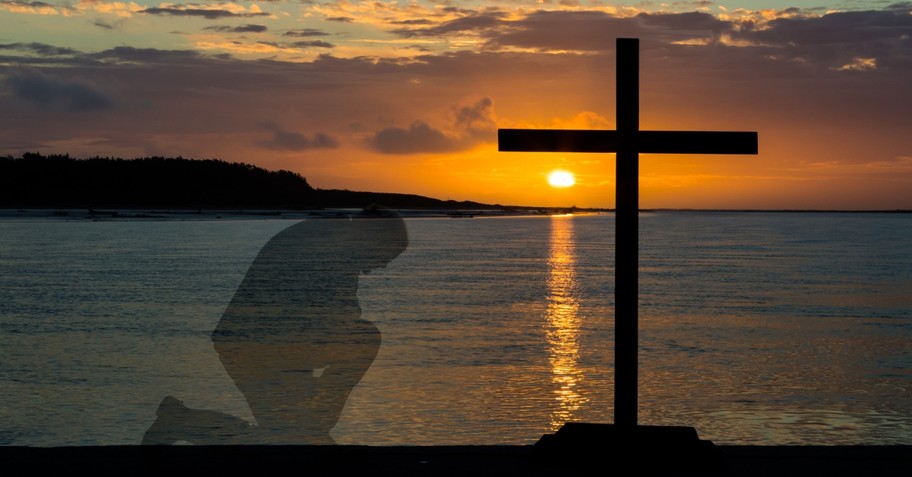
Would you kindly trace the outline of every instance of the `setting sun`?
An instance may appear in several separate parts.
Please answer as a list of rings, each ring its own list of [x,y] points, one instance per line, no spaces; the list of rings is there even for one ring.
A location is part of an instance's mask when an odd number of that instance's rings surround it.
[[[573,186],[576,182],[573,174],[569,172],[561,170],[555,170],[548,174],[548,182],[552,187],[559,188],[564,188]]]

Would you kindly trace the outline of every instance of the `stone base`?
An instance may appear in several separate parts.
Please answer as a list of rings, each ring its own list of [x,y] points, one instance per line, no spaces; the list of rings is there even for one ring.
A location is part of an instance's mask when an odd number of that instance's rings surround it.
[[[544,435],[534,446],[536,456],[549,461],[557,460],[584,465],[606,466],[620,470],[632,467],[638,470],[678,470],[683,471],[719,469],[723,460],[722,452],[710,441],[700,439],[694,428],[678,426],[647,426],[621,427],[611,424],[601,424],[572,422],[566,424],[555,433]]]

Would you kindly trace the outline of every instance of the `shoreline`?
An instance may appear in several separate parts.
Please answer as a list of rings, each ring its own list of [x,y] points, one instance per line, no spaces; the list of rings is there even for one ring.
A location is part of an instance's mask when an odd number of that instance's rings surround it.
[[[286,209],[213,209],[147,208],[135,207],[94,209],[80,208],[0,208],[0,219],[35,219],[112,221],[137,220],[202,220],[225,219],[298,219],[325,217],[338,217],[362,211],[357,208],[331,208],[298,210]],[[508,208],[500,209],[438,209],[416,208],[391,208],[403,218],[447,218],[504,217],[545,217],[559,215],[614,215],[614,209]],[[640,214],[659,213],[691,213],[804,214],[912,214],[912,209],[881,210],[751,209],[679,209],[661,208],[657,209],[641,209]]]
[[[299,210],[277,209],[166,209],[144,208],[68,209],[36,208],[0,209],[0,219],[25,219],[44,218],[42,219],[79,221],[90,220],[96,221],[151,220],[202,220],[225,219],[300,219],[330,217],[343,217],[356,213],[361,213],[363,209],[353,208],[334,208]],[[403,218],[448,218],[503,217],[539,217],[570,214],[581,215],[590,215],[610,212],[579,210],[574,212],[556,209],[417,209],[389,209],[396,212]]]
[[[731,476],[789,476],[826,475],[830,477],[847,476],[912,476],[912,446],[717,446],[719,456],[711,462],[688,463],[674,452],[665,453],[658,449],[630,448],[606,449],[590,454],[543,455],[533,446],[396,446],[392,447],[287,445],[283,446],[114,446],[46,448],[24,447],[0,447],[0,457],[10,475],[87,471],[94,475],[186,475],[217,472],[272,474],[293,469],[310,475],[338,474],[458,476],[540,476],[595,475],[632,470],[650,475]]]

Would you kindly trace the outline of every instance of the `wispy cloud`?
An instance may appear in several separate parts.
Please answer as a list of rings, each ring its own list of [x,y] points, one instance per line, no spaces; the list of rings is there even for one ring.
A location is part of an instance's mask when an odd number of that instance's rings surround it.
[[[222,5],[226,8],[197,8],[197,4],[189,5],[174,5],[163,7],[157,7],[147,8],[138,12],[153,15],[185,16],[190,17],[200,17],[211,20],[226,18],[244,18],[251,17],[270,16],[270,14],[262,11],[254,4],[249,9],[235,4],[230,4],[231,9],[226,5]]]
[[[283,36],[296,37],[303,37],[326,36],[330,34],[322,30],[310,28],[301,29],[289,30],[283,33]]]
[[[268,27],[264,25],[252,24],[245,24],[247,25],[235,26],[230,26],[222,25],[205,27],[204,30],[211,30],[220,32],[235,33],[260,33],[268,31]]]

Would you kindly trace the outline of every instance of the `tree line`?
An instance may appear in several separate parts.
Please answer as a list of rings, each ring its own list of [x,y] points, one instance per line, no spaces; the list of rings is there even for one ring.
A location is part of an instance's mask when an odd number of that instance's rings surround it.
[[[198,159],[147,157],[130,159],[99,157],[77,159],[65,154],[24,153],[21,157],[0,157],[0,208],[172,208],[195,209],[283,209],[296,210],[335,207],[363,207],[373,203],[393,208],[495,208],[500,207],[470,202],[445,201],[409,194],[314,189],[301,174],[285,170],[271,171],[247,163],[234,163],[216,159]]]

